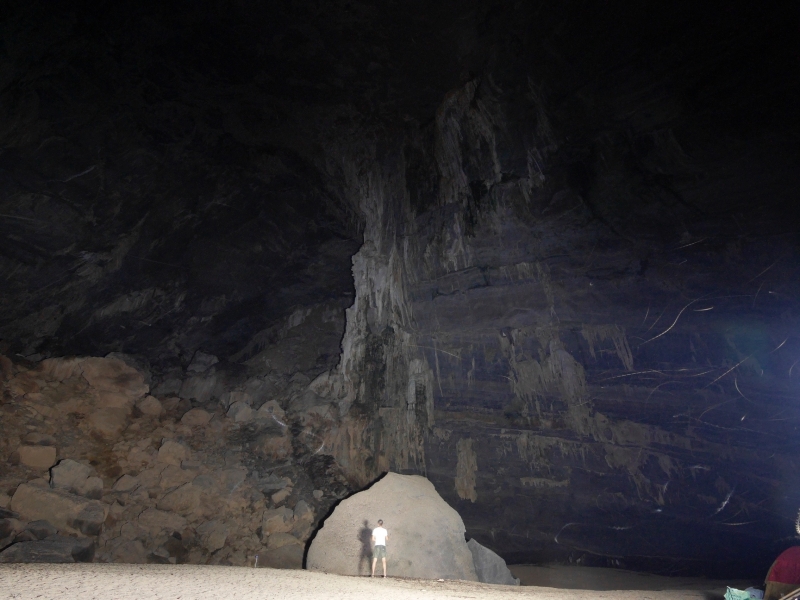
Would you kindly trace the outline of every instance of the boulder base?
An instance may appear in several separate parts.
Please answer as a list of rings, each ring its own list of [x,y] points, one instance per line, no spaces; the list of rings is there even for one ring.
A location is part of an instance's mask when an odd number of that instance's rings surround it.
[[[370,573],[372,559],[370,543],[372,529],[376,527],[378,519],[382,519],[389,534],[387,545],[387,572],[391,576],[431,579],[457,579],[477,581],[472,555],[465,541],[465,528],[460,515],[441,498],[430,481],[423,477],[389,473],[371,487],[342,501],[325,521],[308,550],[307,569],[347,575],[366,575]]]
[[[50,468],[56,461],[56,448],[49,446],[40,446],[21,446],[18,450],[20,461],[23,465],[27,466],[33,469],[45,470]]]
[[[472,555],[477,576],[479,581],[485,583],[508,585],[520,585],[520,580],[514,577],[508,568],[504,559],[491,550],[483,546],[474,539],[470,539],[467,545]]]
[[[60,531],[73,534],[94,535],[99,534],[106,516],[106,508],[103,503],[78,496],[59,490],[53,490],[22,483],[17,489],[11,501],[11,508],[28,520],[46,520],[53,524]]]
[[[93,540],[54,535],[39,541],[28,541],[16,543],[0,552],[0,563],[59,563],[92,562],[95,547]]]
[[[259,556],[258,566],[280,569],[302,569],[303,555],[303,545],[291,544],[272,549],[262,551]]]

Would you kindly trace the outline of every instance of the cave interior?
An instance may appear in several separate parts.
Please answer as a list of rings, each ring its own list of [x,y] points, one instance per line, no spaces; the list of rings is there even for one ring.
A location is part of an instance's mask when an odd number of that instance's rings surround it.
[[[388,471],[425,475],[463,519],[468,534],[512,563],[556,563],[619,567],[661,573],[762,578],[774,557],[797,541],[800,399],[800,32],[797,6],[740,2],[420,1],[323,0],[270,3],[243,0],[160,3],[7,0],[0,23],[0,498],[6,513],[17,488],[43,478],[31,446],[89,465],[103,483],[97,497],[111,512],[96,540],[95,560],[243,564],[261,545],[262,512],[289,506],[299,549],[335,503]],[[103,357],[138,374],[147,392],[104,388]],[[143,514],[174,519],[147,525]],[[184,448],[168,456],[164,438]],[[138,493],[119,482],[138,479]]]

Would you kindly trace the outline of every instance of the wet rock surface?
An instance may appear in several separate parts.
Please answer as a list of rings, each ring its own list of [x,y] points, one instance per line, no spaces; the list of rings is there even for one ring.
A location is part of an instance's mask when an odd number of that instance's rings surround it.
[[[759,574],[792,539],[800,492],[794,483],[797,377],[799,126],[794,14],[785,8],[688,3],[634,8],[576,3],[299,3],[272,9],[246,2],[219,5],[200,1],[186,11],[108,4],[13,2],[4,18],[0,102],[0,507],[14,509],[16,494],[58,499],[65,515],[54,527],[96,540],[95,561],[164,562],[269,563],[298,567],[303,545],[334,502],[389,471],[424,474],[463,518],[469,535],[511,562],[558,561],[718,574]],[[72,509],[94,501],[104,505],[103,527],[78,525]],[[92,469],[90,475],[62,486],[58,468],[66,460]],[[9,544],[39,514],[7,516]]]

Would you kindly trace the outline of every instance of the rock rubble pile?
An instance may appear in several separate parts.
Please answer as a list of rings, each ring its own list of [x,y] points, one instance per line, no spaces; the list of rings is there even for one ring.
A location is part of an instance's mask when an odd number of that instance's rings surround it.
[[[168,393],[152,395],[143,374],[117,357],[48,359],[38,363],[16,362],[2,356],[2,400],[0,407],[0,504],[0,562],[73,562],[77,561],[183,563],[249,565],[259,555],[258,566],[301,568],[305,543],[335,497],[347,492],[346,482],[333,476],[325,483],[324,460],[300,465],[293,461],[292,436],[285,413],[274,399],[254,408],[244,400],[200,404]],[[312,483],[304,468],[323,474]]]

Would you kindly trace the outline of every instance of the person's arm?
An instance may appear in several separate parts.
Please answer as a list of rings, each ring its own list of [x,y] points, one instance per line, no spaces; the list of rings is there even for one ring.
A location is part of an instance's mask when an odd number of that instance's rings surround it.
[[[374,533],[371,537],[371,541],[374,542],[375,542],[375,538]]]

